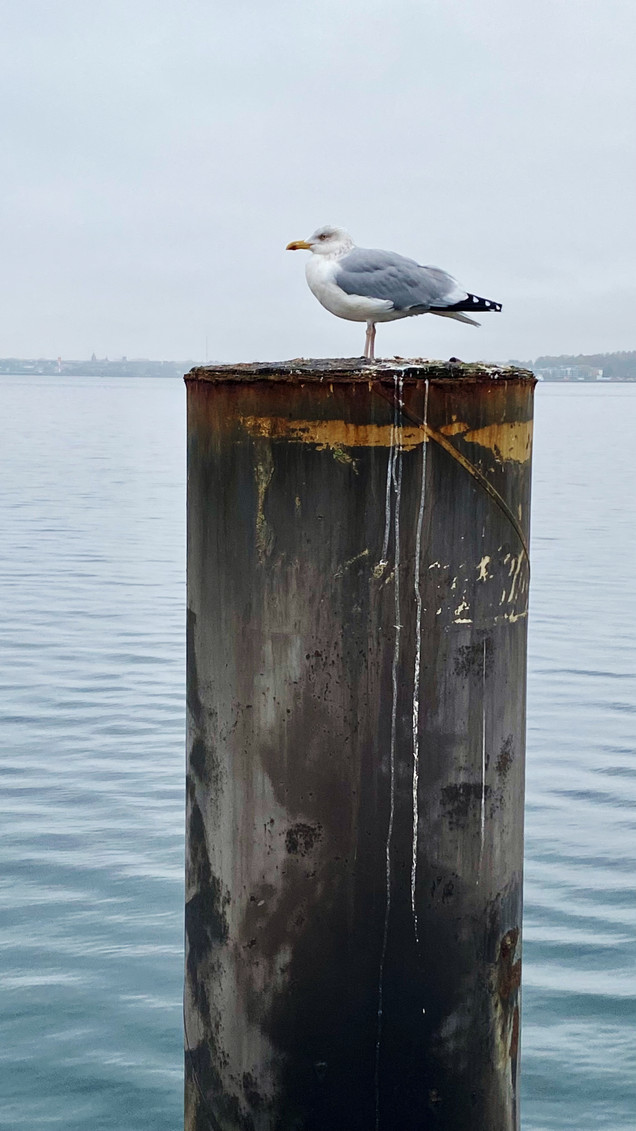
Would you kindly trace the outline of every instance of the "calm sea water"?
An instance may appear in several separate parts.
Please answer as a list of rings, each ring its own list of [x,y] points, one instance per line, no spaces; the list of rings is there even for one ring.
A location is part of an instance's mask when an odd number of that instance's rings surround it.
[[[0,377],[0,679],[3,705],[0,732],[0,995],[0,1130],[5,1131],[178,1131],[182,1125],[181,989],[182,959],[185,437],[183,385],[173,380],[17,379]],[[551,386],[537,388],[530,657],[523,1056],[524,1131],[633,1131],[636,1126],[636,587],[635,582],[636,386]]]

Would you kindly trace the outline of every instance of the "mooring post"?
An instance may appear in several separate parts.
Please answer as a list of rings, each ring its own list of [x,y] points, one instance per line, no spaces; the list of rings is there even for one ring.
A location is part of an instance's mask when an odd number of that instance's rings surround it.
[[[523,370],[496,366],[354,360],[202,367],[188,374],[188,702],[186,964],[186,1131],[517,1131],[521,938],[528,553],[533,375]]]

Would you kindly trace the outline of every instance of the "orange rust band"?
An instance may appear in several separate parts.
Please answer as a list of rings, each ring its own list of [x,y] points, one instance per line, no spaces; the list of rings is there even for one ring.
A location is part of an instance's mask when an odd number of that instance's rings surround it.
[[[396,430],[390,423],[385,425],[352,423],[337,419],[317,420],[295,420],[284,417],[245,415],[240,417],[240,422],[251,434],[276,439],[284,438],[313,444],[320,450],[327,448],[375,447],[380,446],[389,447],[393,444],[404,450],[411,450],[426,440],[425,430],[420,427],[400,427]]]

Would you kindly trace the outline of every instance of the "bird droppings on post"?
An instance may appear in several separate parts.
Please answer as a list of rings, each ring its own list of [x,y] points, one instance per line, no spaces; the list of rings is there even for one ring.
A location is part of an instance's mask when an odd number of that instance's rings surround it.
[[[327,379],[331,382],[351,381],[362,382],[372,379],[391,380],[395,371],[403,374],[405,382],[421,380],[425,377],[457,380],[463,382],[480,380],[527,380],[535,385],[536,379],[531,371],[519,367],[481,362],[459,362],[455,357],[447,361],[416,357],[367,360],[363,357],[343,358],[308,358],[301,357],[279,362],[255,362],[199,366],[193,368],[186,376],[186,381],[226,381],[323,382]]]
[[[186,904],[186,1130],[194,1131],[419,1131],[423,1124],[440,1131],[471,1127],[518,1131],[519,990],[529,501],[533,375],[510,367],[433,361],[296,360],[275,365],[205,367],[188,374],[188,862]]]

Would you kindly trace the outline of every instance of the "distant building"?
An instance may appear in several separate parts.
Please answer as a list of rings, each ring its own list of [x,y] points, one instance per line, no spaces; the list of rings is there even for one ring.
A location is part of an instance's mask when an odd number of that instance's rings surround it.
[[[595,367],[583,365],[575,365],[573,366],[556,366],[534,369],[535,375],[540,379],[547,381],[594,381],[603,379],[603,370]]]

